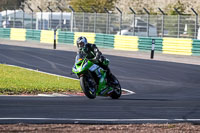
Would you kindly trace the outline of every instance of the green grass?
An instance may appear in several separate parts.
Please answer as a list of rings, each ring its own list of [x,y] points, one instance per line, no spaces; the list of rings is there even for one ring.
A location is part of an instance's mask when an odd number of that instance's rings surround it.
[[[8,95],[25,94],[29,94],[48,93],[56,93],[75,92],[81,92],[80,84],[78,80],[69,79],[61,77],[40,73],[35,71],[27,70],[22,68],[4,65],[5,64],[0,64],[0,94]]]

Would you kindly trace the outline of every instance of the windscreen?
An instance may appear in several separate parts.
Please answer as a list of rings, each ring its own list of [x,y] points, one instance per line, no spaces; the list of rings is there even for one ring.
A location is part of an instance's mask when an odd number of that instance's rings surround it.
[[[80,57],[81,58],[84,59],[85,57],[85,55],[80,53],[78,54],[77,54],[75,59],[75,63],[79,62]]]

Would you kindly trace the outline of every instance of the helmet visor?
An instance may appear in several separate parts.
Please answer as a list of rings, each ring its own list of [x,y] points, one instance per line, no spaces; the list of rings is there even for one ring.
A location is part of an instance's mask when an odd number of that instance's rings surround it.
[[[79,45],[80,48],[83,48],[84,46],[84,42],[80,42]]]

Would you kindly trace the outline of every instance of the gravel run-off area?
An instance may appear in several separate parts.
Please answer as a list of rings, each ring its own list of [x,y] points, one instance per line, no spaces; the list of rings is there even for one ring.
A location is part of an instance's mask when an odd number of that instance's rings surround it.
[[[172,124],[138,124],[110,125],[97,125],[77,124],[26,124],[21,123],[17,124],[6,124],[0,125],[0,132],[6,133],[9,132],[21,132],[19,133],[26,132],[30,132],[45,133],[54,132],[58,133],[63,132],[67,133],[70,132],[81,132],[86,133],[90,132],[107,133],[131,133],[135,132],[138,133],[199,133],[200,131],[200,125],[192,124],[188,123]]]

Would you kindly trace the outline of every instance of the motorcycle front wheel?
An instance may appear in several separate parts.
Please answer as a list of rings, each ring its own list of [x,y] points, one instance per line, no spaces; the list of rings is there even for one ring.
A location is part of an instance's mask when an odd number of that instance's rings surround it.
[[[80,84],[82,89],[84,93],[89,99],[93,99],[96,98],[96,84],[94,80],[94,79],[89,76],[82,76],[84,77],[80,77]]]
[[[122,90],[121,91],[121,86],[117,78],[113,75],[111,76],[113,77],[111,77],[115,83],[114,85],[113,83],[113,87],[114,89],[111,95],[109,96],[113,99],[117,99],[121,96]]]

